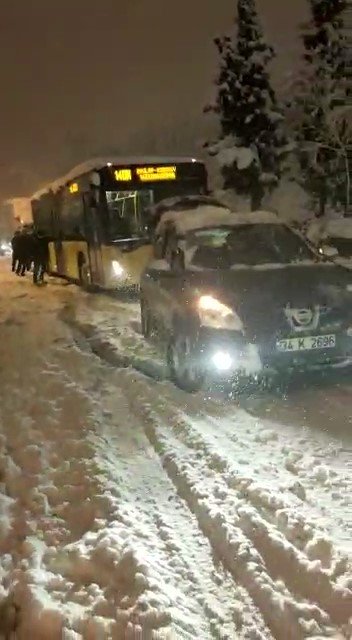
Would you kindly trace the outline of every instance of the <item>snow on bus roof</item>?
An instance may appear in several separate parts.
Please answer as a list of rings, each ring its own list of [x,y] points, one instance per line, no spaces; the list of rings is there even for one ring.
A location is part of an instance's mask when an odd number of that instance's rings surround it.
[[[259,211],[248,213],[234,213],[230,209],[226,208],[208,205],[202,205],[196,208],[180,211],[171,210],[163,214],[157,226],[156,231],[158,233],[162,232],[167,225],[171,223],[175,226],[177,232],[183,234],[192,231],[219,226],[235,226],[257,224],[285,224],[274,212]]]
[[[37,199],[49,191],[55,192],[65,185],[69,182],[87,173],[97,171],[107,166],[114,165],[125,165],[164,164],[191,163],[202,161],[200,159],[192,157],[176,156],[105,156],[91,159],[77,165],[63,176],[53,181],[37,191],[32,195],[31,199]]]

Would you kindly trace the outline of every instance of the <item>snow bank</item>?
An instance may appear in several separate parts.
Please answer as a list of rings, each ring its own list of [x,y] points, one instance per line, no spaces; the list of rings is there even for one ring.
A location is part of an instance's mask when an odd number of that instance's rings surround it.
[[[231,147],[221,147],[217,155],[217,159],[220,166],[225,167],[230,167],[236,165],[239,170],[243,170],[247,168],[256,160],[256,156],[253,151],[249,148],[243,147]]]
[[[60,288],[48,287],[44,297],[23,280],[19,290],[1,280],[1,299],[7,302],[0,306],[0,344],[7,344],[7,350],[1,348],[2,366],[0,370],[0,547],[0,633],[9,638],[15,630],[17,638],[41,640],[127,638],[137,638],[147,631],[152,638],[153,630],[168,633],[172,598],[168,594],[171,578],[167,580],[166,562],[157,538],[150,530],[144,531],[140,510],[133,506],[136,493],[121,495],[122,480],[116,472],[116,458],[110,463],[115,473],[110,479],[106,457],[111,452],[101,435],[108,418],[97,403],[95,387],[97,381],[101,383],[103,374],[95,357],[80,352],[57,317]],[[26,316],[26,331],[24,335],[22,323],[5,321],[9,312],[13,319]],[[62,303],[70,295],[61,287]],[[175,590],[174,595],[178,602],[184,597]],[[26,361],[25,373],[22,366],[24,356]],[[116,383],[112,395],[116,398]],[[134,456],[128,446],[129,456]]]
[[[268,197],[265,203],[269,210],[276,211],[280,218],[288,223],[295,222],[300,224],[312,217],[311,203],[310,203],[308,194],[295,182],[283,179],[278,186]]]

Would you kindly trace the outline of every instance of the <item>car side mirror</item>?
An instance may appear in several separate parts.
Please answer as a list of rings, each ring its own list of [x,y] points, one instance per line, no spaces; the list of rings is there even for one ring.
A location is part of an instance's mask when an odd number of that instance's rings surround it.
[[[332,245],[326,245],[324,244],[319,247],[319,253],[325,257],[328,258],[332,258],[338,256],[338,252],[336,248],[331,246]]]

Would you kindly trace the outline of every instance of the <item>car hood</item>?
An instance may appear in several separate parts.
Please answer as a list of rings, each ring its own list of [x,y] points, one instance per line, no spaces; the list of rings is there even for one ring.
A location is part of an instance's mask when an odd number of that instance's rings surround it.
[[[320,264],[307,266],[279,266],[265,269],[255,268],[221,271],[209,271],[193,272],[190,279],[195,295],[208,294],[212,295],[235,310],[241,319],[248,337],[268,336],[274,334],[286,334],[291,328],[287,316],[287,309],[319,309],[319,325],[324,328],[322,324],[334,322],[346,317],[351,306],[352,294],[347,292],[347,285],[352,282],[352,275],[340,266]]]

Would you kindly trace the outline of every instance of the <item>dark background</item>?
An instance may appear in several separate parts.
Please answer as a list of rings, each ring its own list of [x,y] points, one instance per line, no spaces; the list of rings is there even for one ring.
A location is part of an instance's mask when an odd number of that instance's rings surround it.
[[[236,5],[234,0],[83,0],[0,0],[0,82],[1,90],[0,113],[0,198],[29,194],[40,185],[88,157],[102,153],[195,152],[210,123],[202,115],[202,107],[212,94],[212,81],[216,68],[216,57],[212,37],[229,29]],[[304,15],[305,0],[257,0],[267,37],[276,47],[280,55],[273,70],[277,86],[282,87],[285,73],[297,65],[298,54],[297,25]]]

